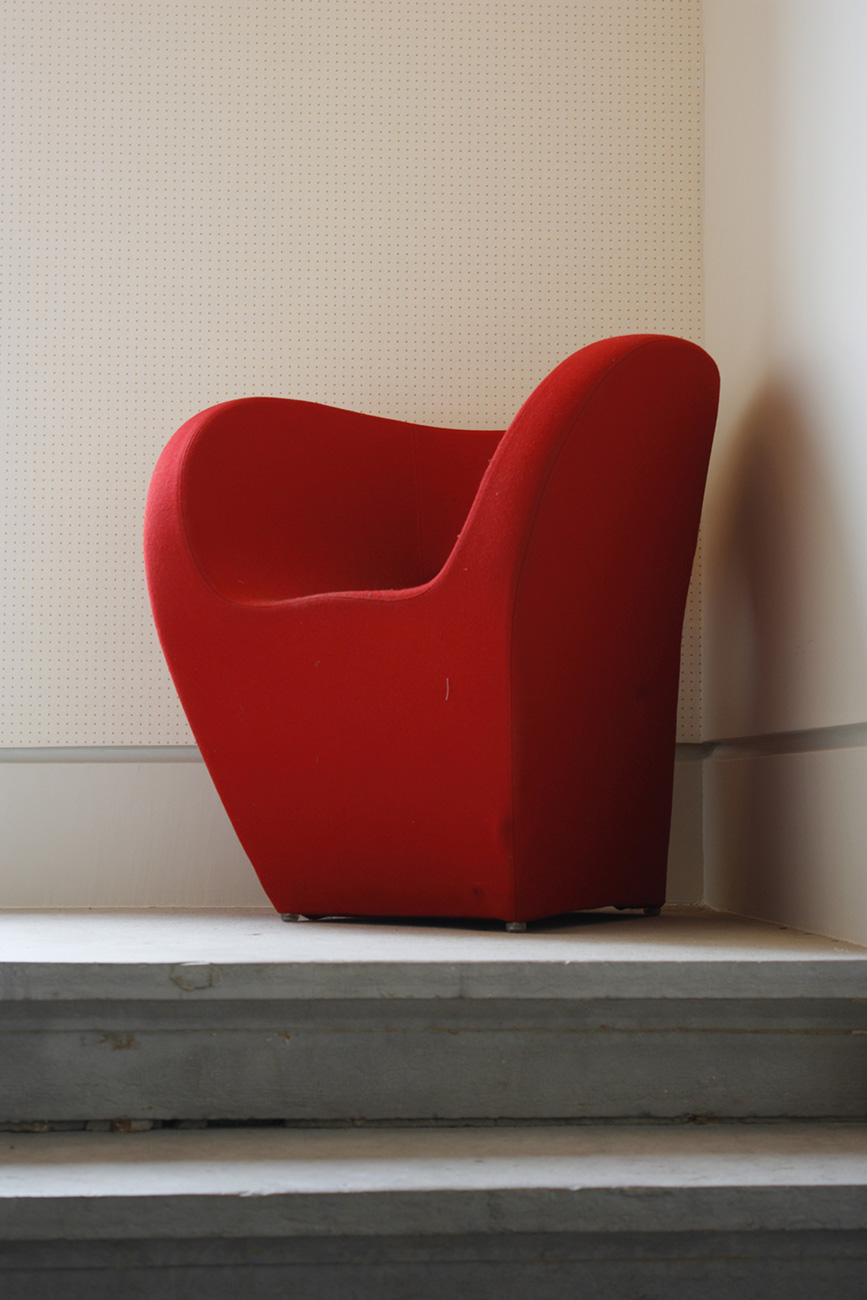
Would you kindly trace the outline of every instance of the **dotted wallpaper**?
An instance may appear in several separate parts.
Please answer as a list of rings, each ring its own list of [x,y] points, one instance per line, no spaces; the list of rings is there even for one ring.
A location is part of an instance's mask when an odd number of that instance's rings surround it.
[[[3,0],[2,22],[2,210],[4,253],[0,291],[2,559],[0,746],[175,744],[191,740],[152,631],[141,562],[141,521],[147,482],[160,450],[177,425],[206,405],[248,394],[284,395],[449,426],[503,428],[530,389],[562,358],[594,338],[647,329],[701,338],[700,228],[700,0]],[[680,738],[699,738],[698,587],[693,585],[685,642]]]

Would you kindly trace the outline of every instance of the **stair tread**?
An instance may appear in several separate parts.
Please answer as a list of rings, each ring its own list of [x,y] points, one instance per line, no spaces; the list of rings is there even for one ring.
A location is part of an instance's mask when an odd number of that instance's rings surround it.
[[[163,1130],[134,1134],[100,1133],[6,1134],[0,1144],[0,1236],[35,1239],[88,1236],[281,1235],[391,1232],[729,1230],[812,1228],[867,1229],[867,1125],[804,1123],[418,1129],[295,1130],[282,1128]]]
[[[237,998],[412,998],[777,997],[867,996],[867,950],[845,942],[705,910],[672,909],[655,918],[600,911],[540,925],[523,934],[449,925],[336,922],[285,925],[272,911],[256,909],[244,912],[0,913],[0,998],[11,1000],[78,999],[223,1000]]]

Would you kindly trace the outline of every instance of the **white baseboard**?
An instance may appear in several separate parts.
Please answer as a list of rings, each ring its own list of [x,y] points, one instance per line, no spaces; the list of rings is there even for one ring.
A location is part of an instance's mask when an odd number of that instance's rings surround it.
[[[248,907],[268,904],[194,747],[169,749],[20,751],[0,761],[0,908]],[[676,764],[668,888],[669,902],[699,903],[867,945],[867,744],[856,728],[709,746],[679,746]]]
[[[267,900],[231,826],[196,750],[191,747],[100,749],[7,751],[0,765],[0,823],[4,829],[0,849],[0,909],[54,908],[241,907],[267,904]],[[676,767],[668,900],[685,904],[702,900],[701,831],[701,763],[692,756],[702,748],[685,746]]]
[[[155,761],[128,760],[82,761],[77,750],[61,761],[28,760],[0,762],[0,821],[4,827],[0,861],[0,908],[232,907],[267,904],[267,900],[230,824],[197,751],[190,750],[193,761],[179,761],[176,753]]]

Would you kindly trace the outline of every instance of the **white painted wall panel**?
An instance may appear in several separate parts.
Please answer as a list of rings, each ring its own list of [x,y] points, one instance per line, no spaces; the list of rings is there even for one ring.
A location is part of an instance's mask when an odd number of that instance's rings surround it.
[[[867,870],[864,863],[867,840],[867,748],[860,746],[795,753],[718,756],[704,763],[704,808],[705,898],[710,906],[867,945]]]
[[[0,854],[0,908],[105,907],[231,907],[269,904],[235,835],[202,761],[182,762],[0,762],[0,823],[4,827]]]
[[[140,556],[140,526],[147,481],[163,442],[189,414],[221,400],[256,392],[292,396],[447,425],[503,427],[527,392],[566,354],[600,336],[649,329],[700,338],[700,16],[698,0],[521,0],[255,0],[6,0],[0,11],[4,256],[0,297],[0,470],[3,601],[0,617],[0,746],[172,744],[190,739],[151,631]],[[700,721],[699,630],[695,592],[687,629],[680,735],[695,739]]]

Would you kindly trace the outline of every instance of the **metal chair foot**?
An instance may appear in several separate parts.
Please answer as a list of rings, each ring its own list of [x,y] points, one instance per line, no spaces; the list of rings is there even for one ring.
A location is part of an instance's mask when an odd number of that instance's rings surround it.
[[[285,922],[300,922],[307,919],[303,914],[289,913],[281,913],[281,919]]]
[[[507,922],[505,927],[507,932],[516,933],[522,933],[526,931],[527,927],[526,922],[518,921],[511,922]]]
[[[644,915],[651,917],[659,916],[661,912],[661,906],[644,906],[643,911]]]

